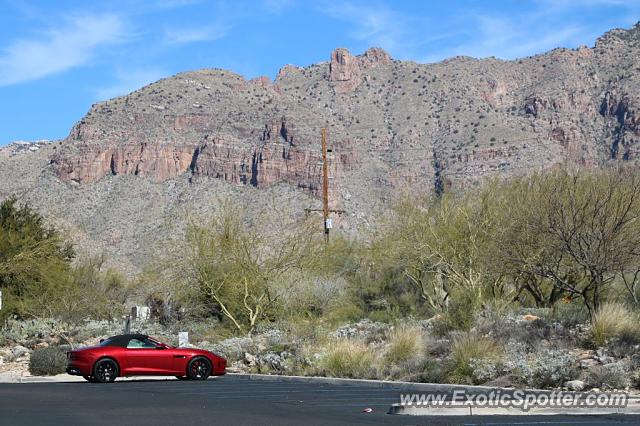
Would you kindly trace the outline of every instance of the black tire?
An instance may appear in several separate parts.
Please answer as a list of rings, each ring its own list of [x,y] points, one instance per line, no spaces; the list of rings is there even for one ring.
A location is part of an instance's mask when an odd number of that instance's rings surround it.
[[[210,376],[212,369],[211,362],[205,357],[200,356],[194,358],[189,362],[187,370],[187,377],[191,380],[206,380]]]
[[[96,382],[101,383],[106,383],[114,381],[118,375],[119,369],[117,363],[113,360],[108,358],[104,358],[96,362],[93,369],[93,377]]]
[[[191,379],[187,376],[174,376],[179,380],[183,381],[187,380],[189,380]]]
[[[97,380],[92,376],[83,376],[83,378],[87,381],[91,383],[97,383]]]

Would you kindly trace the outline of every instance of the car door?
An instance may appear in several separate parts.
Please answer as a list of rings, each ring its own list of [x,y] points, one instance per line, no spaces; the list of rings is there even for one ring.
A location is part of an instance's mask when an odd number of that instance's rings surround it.
[[[127,368],[129,374],[138,374],[142,375],[149,374],[166,374],[171,372],[172,368],[172,358],[166,347],[146,338],[133,338],[129,340],[126,348]]]

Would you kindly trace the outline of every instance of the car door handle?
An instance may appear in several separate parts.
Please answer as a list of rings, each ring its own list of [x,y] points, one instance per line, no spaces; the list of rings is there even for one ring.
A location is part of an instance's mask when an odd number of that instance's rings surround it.
[[[172,357],[177,358],[186,358],[186,356],[184,355],[175,355]]]

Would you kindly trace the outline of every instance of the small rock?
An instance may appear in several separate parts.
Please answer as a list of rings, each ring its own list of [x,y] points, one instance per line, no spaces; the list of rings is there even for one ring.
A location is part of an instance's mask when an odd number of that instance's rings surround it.
[[[602,356],[601,356],[597,359],[603,364],[610,364],[614,362],[615,360],[616,359],[610,356],[604,355]]]
[[[584,382],[580,380],[572,380],[565,383],[565,385],[569,391],[582,391],[585,387],[585,382]]]
[[[20,358],[29,353],[29,350],[23,346],[19,345],[17,345],[11,349],[10,355],[10,359],[12,360],[16,360]]]
[[[245,353],[244,358],[245,359],[245,363],[249,365],[250,366],[255,366],[257,362],[257,357],[249,353]]]

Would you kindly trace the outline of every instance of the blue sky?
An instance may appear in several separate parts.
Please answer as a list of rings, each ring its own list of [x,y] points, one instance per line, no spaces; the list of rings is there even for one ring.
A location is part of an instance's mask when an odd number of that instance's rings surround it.
[[[264,75],[274,77],[280,67],[288,63],[303,66],[326,60],[335,47],[346,47],[356,54],[371,46],[382,46],[395,58],[425,62],[434,62],[450,56],[463,54],[478,57],[494,56],[507,59],[540,53],[555,47],[576,47],[583,44],[591,46],[599,35],[614,27],[630,27],[640,19],[640,0],[401,1],[397,0],[344,1],[260,0],[250,1],[210,0],[136,0],[54,1],[0,0],[0,145],[19,139],[63,138],[93,103],[132,91],[155,80],[182,71],[210,67],[230,69],[249,78]]]

